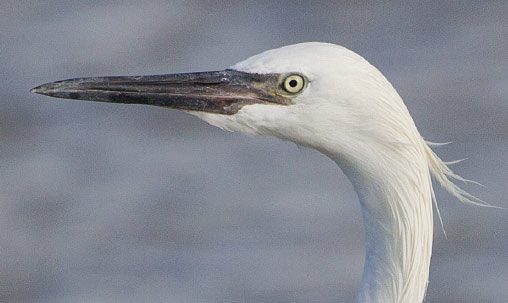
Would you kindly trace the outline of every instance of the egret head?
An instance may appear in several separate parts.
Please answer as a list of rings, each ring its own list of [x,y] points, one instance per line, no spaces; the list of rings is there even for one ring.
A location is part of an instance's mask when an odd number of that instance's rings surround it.
[[[56,97],[104,102],[145,104],[181,109],[197,116],[211,124],[227,130],[254,134],[269,135],[319,149],[325,153],[338,150],[348,154],[355,154],[360,146],[390,135],[390,121],[399,120],[405,121],[404,105],[393,88],[380,72],[359,55],[338,45],[312,42],[292,45],[264,52],[232,66],[224,71],[132,77],[107,77],[72,79],[50,83],[34,88],[34,92]],[[379,128],[380,123],[387,124]]]
[[[420,139],[413,122],[402,100],[393,87],[379,71],[361,56],[341,46],[327,43],[310,42],[292,45],[264,52],[233,65],[230,69],[251,74],[275,75],[276,79],[274,92],[284,98],[285,102],[259,103],[247,104],[243,106],[233,115],[217,115],[199,111],[191,113],[211,124],[226,130],[273,136],[315,148],[328,155],[340,156],[343,160],[360,161],[379,160],[371,153],[373,149],[381,150],[385,143],[406,142],[415,138]]]
[[[32,92],[62,98],[119,103],[147,104],[184,110],[222,129],[252,134],[269,135],[314,148],[334,159],[350,178],[360,198],[366,225],[367,254],[363,282],[359,295],[360,302],[422,302],[427,284],[432,242],[432,200],[433,193],[429,170],[442,186],[462,201],[478,205],[483,203],[456,186],[449,178],[465,181],[455,174],[434,154],[421,137],[402,100],[393,87],[379,71],[360,56],[338,45],[322,43],[302,43],[268,51],[252,57],[223,71],[134,77],[107,77],[72,79],[50,83],[34,88]]]

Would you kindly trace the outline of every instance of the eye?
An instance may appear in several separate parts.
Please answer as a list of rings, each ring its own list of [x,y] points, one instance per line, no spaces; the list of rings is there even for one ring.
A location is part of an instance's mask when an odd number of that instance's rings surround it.
[[[289,76],[284,79],[283,86],[284,88],[288,93],[295,94],[299,92],[303,89],[305,83],[303,77],[299,75],[294,74]]]

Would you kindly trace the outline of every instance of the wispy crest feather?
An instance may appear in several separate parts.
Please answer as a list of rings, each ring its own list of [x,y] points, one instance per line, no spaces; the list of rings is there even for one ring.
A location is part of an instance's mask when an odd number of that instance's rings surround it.
[[[440,159],[429,146],[430,145],[439,146],[443,144],[436,144],[428,142],[425,145],[425,153],[427,158],[430,171],[432,175],[443,188],[463,203],[486,207],[491,207],[498,208],[474,196],[464,190],[453,182],[452,179],[466,183],[471,183],[483,186],[483,185],[475,181],[466,179],[455,173],[447,166],[450,164],[455,164],[464,160],[452,161],[447,163]]]

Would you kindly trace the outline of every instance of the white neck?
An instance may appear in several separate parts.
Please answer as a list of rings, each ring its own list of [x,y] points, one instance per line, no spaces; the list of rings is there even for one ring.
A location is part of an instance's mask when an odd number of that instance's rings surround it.
[[[363,277],[357,296],[357,302],[392,302],[408,302],[415,303],[423,301],[427,287],[430,261],[432,249],[433,226],[432,213],[432,190],[430,176],[424,155],[419,152],[419,147],[411,150],[405,149],[399,151],[399,157],[392,157],[376,163],[378,175],[372,174],[373,168],[369,167],[363,170],[356,164],[351,166],[343,159],[335,159],[339,165],[352,182],[358,194],[361,204],[365,227],[366,247],[366,253]]]

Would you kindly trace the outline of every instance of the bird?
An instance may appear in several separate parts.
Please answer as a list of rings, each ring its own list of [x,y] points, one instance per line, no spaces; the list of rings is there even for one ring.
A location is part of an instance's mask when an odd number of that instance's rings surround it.
[[[144,104],[182,110],[224,130],[264,136],[271,136],[317,150],[334,161],[351,182],[360,202],[365,232],[365,249],[364,268],[355,299],[357,303],[376,302],[423,302],[427,290],[433,239],[433,207],[441,220],[433,188],[432,177],[446,190],[462,202],[480,205],[486,204],[456,185],[457,181],[469,181],[454,173],[432,150],[433,143],[426,141],[419,132],[404,102],[393,86],[379,70],[358,54],[340,45],[322,42],[304,42],[262,52],[221,71],[214,71],[142,76],[118,76],[77,78],[47,83],[32,89],[34,93],[60,98],[124,104]]]

